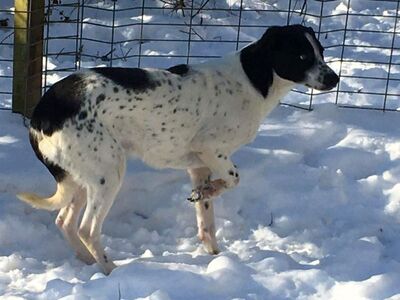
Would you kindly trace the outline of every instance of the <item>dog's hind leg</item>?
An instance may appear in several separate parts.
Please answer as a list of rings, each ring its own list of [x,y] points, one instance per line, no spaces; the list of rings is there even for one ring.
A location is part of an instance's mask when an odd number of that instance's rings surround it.
[[[195,202],[196,215],[198,228],[198,234],[199,238],[202,242],[207,252],[211,254],[218,254],[219,251],[215,235],[216,231],[215,226],[214,213],[213,202],[211,198],[209,199],[204,199],[204,201],[199,201]],[[210,180],[211,172],[208,168],[205,167],[201,168],[187,169],[190,176],[193,188],[193,189],[198,190],[202,189],[206,186],[210,184]]]
[[[101,243],[101,231],[103,222],[116,197],[121,185],[123,175],[125,171],[125,158],[122,152],[117,155],[116,153],[110,154],[113,158],[113,165],[109,160],[107,164],[97,165],[96,173],[102,172],[102,177],[97,181],[87,183],[87,205],[78,232],[79,236],[84,244],[95,259],[101,266],[105,274],[108,274],[116,267],[112,260],[108,258]]]
[[[86,192],[84,188],[79,188],[75,194],[73,199],[69,205],[65,207],[60,210],[55,222],[58,227],[62,233],[64,237],[69,243],[74,250],[78,259],[88,264],[92,264],[96,261],[84,244],[82,242],[78,235],[78,224],[80,213],[82,208],[86,202]]]

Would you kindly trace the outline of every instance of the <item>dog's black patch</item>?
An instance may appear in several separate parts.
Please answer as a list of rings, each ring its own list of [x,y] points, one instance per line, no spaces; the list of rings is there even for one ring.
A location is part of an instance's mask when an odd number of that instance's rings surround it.
[[[272,38],[273,46],[273,68],[278,75],[283,78],[294,82],[299,83],[305,80],[307,71],[315,65],[316,59],[312,45],[306,37],[306,33],[310,35],[318,46],[321,56],[323,56],[323,48],[317,39],[313,31],[310,27],[306,27],[299,25],[290,25],[292,26],[279,27],[275,31],[274,37]]]
[[[240,54],[240,60],[244,71],[255,89],[256,89],[265,97],[267,96],[269,88],[272,83],[273,77],[273,71],[271,62],[269,57],[270,55],[269,51],[260,45],[260,41],[252,44],[243,49]]]
[[[180,65],[176,65],[169,68],[166,70],[174,74],[176,74],[182,76],[186,75],[189,71],[189,69],[188,65],[184,64],[178,64]]]
[[[323,48],[316,38],[313,29],[300,25],[281,26],[276,26],[270,27],[264,34],[261,39],[243,49],[240,54],[240,58],[243,69],[254,87],[266,98],[269,88],[273,80],[273,72],[275,72],[281,77],[288,80],[299,83],[305,79],[306,73],[315,63],[315,56],[312,46],[306,37],[306,33],[310,34],[315,40],[322,56]]]
[[[43,131],[44,134],[51,136],[56,131],[61,129],[65,121],[75,115],[80,111],[84,89],[84,83],[82,77],[77,74],[73,74],[54,84],[43,96],[41,100],[35,108],[31,120],[31,127],[39,131]]]
[[[57,182],[61,182],[66,176],[66,171],[59,166],[53,163],[47,159],[43,157],[43,156],[39,149],[38,145],[38,141],[34,135],[30,131],[29,136],[30,143],[32,147],[37,158],[46,166],[49,171],[53,176]]]
[[[111,80],[115,83],[122,86],[126,89],[132,89],[138,92],[143,92],[148,89],[154,89],[156,85],[150,79],[148,75],[147,71],[139,68],[122,68],[118,67],[110,68],[105,67],[103,68],[96,68],[90,69],[93,71]]]

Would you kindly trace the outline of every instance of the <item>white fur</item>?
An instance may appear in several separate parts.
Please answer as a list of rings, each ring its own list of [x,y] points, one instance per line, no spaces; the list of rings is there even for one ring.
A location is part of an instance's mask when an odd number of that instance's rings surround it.
[[[53,162],[66,170],[78,181],[87,180],[86,169],[93,169],[92,163],[101,162],[110,156],[111,145],[115,145],[122,156],[131,155],[141,158],[148,165],[158,168],[167,168],[186,169],[206,166],[205,162],[199,157],[199,153],[206,152],[216,156],[220,154],[228,157],[242,145],[251,142],[256,135],[260,123],[294,84],[274,74],[274,81],[269,91],[267,98],[263,98],[252,86],[241,67],[238,54],[235,54],[216,62],[192,66],[187,76],[180,76],[163,70],[146,69],[151,76],[151,80],[172,80],[172,86],[165,85],[138,95],[143,100],[135,101],[135,94],[127,95],[123,87],[118,86],[119,92],[113,93],[114,84],[109,84],[105,88],[100,85],[104,79],[100,74],[85,70],[88,82],[94,79],[97,83],[88,85],[86,107],[91,105],[96,106],[95,101],[101,93],[112,99],[100,103],[96,108],[97,114],[94,131],[99,133],[92,133],[82,130],[79,139],[75,127],[76,118],[66,122],[63,131],[54,133],[51,137],[43,136],[39,146],[42,153]],[[232,167],[232,162],[223,160],[218,169],[219,176],[229,182],[232,178],[227,174]],[[104,176],[104,170],[96,166],[94,172],[99,178]],[[91,111],[86,119],[92,118],[95,110]],[[103,132],[103,140],[101,143],[99,132]],[[174,101],[179,96],[179,102]],[[70,150],[65,151],[70,144]],[[156,107],[162,104],[162,108]],[[181,89],[176,88],[180,85]],[[103,127],[98,126],[102,123]]]

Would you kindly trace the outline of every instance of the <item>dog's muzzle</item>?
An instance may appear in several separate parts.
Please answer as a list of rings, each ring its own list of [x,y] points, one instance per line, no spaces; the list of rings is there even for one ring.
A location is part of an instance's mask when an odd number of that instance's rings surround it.
[[[322,90],[329,90],[333,88],[337,85],[339,81],[339,77],[333,70],[329,68],[330,70],[324,75],[322,80],[323,88]]]
[[[325,62],[321,62],[311,69],[307,75],[306,79],[304,83],[307,86],[319,90],[324,91],[329,90],[333,88],[337,85],[339,81],[339,77],[331,68],[327,66]]]

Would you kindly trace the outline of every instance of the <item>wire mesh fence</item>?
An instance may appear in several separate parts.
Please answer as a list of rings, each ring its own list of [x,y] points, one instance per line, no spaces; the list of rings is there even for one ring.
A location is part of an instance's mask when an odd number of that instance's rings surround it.
[[[328,1],[307,0],[153,0],[46,0],[45,9],[43,78],[43,90],[73,71],[96,66],[153,67],[165,68],[178,63],[196,63],[206,60],[211,60],[238,49],[261,36],[268,26],[300,23],[313,27],[326,50],[324,55],[332,68],[340,74],[341,80],[336,90],[325,92],[319,92],[304,88],[297,89],[283,101],[287,104],[309,109],[316,103],[335,103],[341,106],[396,111],[400,110],[400,62],[399,1],[340,0]],[[13,9],[11,0],[2,0],[0,7],[0,108],[7,109],[11,108],[12,85]]]

